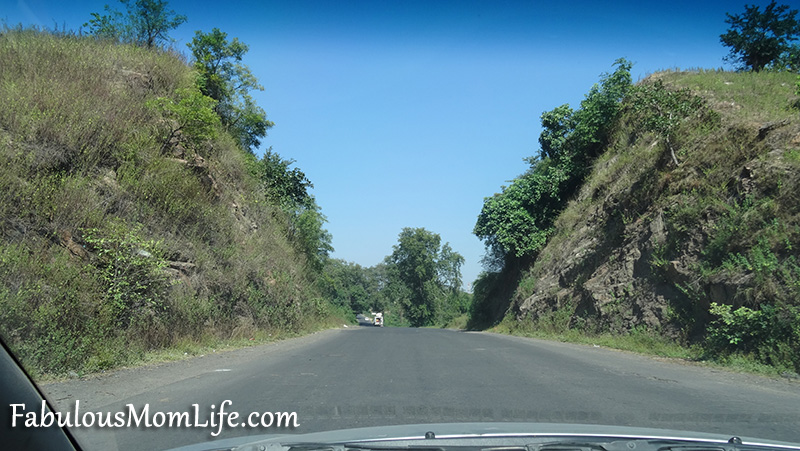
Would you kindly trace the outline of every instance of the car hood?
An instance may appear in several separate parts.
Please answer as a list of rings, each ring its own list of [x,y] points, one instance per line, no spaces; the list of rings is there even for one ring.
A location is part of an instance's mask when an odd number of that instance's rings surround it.
[[[625,442],[628,450],[647,451],[640,444],[650,442],[668,445],[651,449],[674,450],[678,447],[685,451],[689,445],[692,451],[728,451],[748,449],[763,449],[800,451],[800,444],[718,434],[635,427],[594,425],[539,423],[438,423],[347,429],[301,434],[278,434],[221,439],[178,448],[173,451],[209,451],[213,450],[260,451],[287,451],[291,449],[305,451],[346,449],[345,444],[354,445],[356,449],[369,449],[418,447],[441,450],[455,446],[471,446],[486,450],[501,447],[520,448],[533,443],[597,443]],[[610,449],[606,446],[597,449]]]

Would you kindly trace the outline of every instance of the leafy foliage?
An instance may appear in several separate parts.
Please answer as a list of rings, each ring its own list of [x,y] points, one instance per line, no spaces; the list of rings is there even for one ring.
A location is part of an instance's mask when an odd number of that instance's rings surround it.
[[[568,181],[569,177],[564,166],[559,165],[551,159],[547,158],[536,162],[526,174],[516,179],[500,193],[484,200],[484,205],[473,232],[489,246],[502,249],[502,254],[518,258],[535,254],[545,243],[552,230],[553,222],[564,205],[560,188]]]
[[[202,93],[218,102],[215,108],[222,121],[222,123],[237,140],[242,148],[252,151],[260,145],[260,139],[266,136],[267,130],[275,124],[267,120],[265,111],[256,105],[249,93],[253,90],[264,90],[248,67],[242,63],[243,56],[248,50],[248,46],[235,38],[228,42],[227,33],[215,28],[209,33],[197,31],[191,43],[187,44],[191,50],[195,67],[199,74],[198,85]]]
[[[290,208],[307,205],[311,201],[311,196],[308,190],[314,186],[300,168],[289,168],[296,161],[284,159],[270,148],[265,153],[260,163],[260,171],[259,175],[265,185],[267,198],[272,204]]]
[[[746,5],[744,13],[737,15],[726,14],[728,18],[724,21],[731,26],[727,32],[720,36],[721,43],[732,50],[725,59],[741,66],[741,68],[759,71],[771,65],[780,70],[796,64],[798,48],[790,46],[789,41],[797,40],[800,35],[800,23],[796,18],[798,10],[790,10],[787,5],[778,5],[772,0],[762,13],[757,5]]]
[[[800,310],[795,306],[775,306],[768,304],[763,304],[756,310],[743,306],[734,310],[731,305],[711,303],[709,311],[716,319],[710,323],[707,330],[706,349],[715,354],[729,355],[733,353],[751,354],[761,363],[793,371],[800,371]]]
[[[331,243],[332,238],[329,232],[322,227],[327,220],[323,214],[315,199],[309,192],[313,185],[302,170],[290,167],[295,161],[283,159],[278,153],[269,148],[256,166],[257,173],[265,188],[267,200],[272,204],[278,206],[286,216],[288,222],[287,229],[287,235],[302,253],[303,252],[316,270],[322,269],[324,261],[333,250]]]
[[[711,323],[708,329],[708,339],[719,346],[744,349],[751,346],[753,340],[761,337],[768,330],[769,324],[765,322],[766,315],[761,311],[751,309],[747,307],[743,307],[733,310],[731,305],[722,305],[712,302],[709,311],[713,315],[719,318]]]
[[[312,196],[308,205],[299,206],[289,211],[290,221],[288,237],[307,258],[314,270],[320,270],[325,260],[333,250],[331,234],[323,227],[327,219],[321,212]]]
[[[437,265],[440,243],[439,235],[420,228],[404,228],[398,239],[398,244],[393,247],[393,252],[387,259],[387,264],[395,277],[403,283],[409,289],[410,298],[402,300],[406,314],[413,326],[417,327],[432,324],[435,314],[435,301],[438,278]]]
[[[126,13],[120,12],[105,5],[106,14],[92,13],[92,19],[83,25],[89,28],[89,33],[99,38],[110,39],[121,42],[132,43],[149,48],[160,47],[172,42],[167,33],[187,21],[186,16],[177,14],[172,10],[167,9],[168,2],[160,0],[119,0],[126,7]]]
[[[443,299],[451,295],[451,299],[460,300],[460,267],[465,259],[447,244],[440,247],[441,237],[423,228],[404,228],[398,238],[398,243],[393,248],[393,253],[386,257],[387,271],[390,279],[401,284],[405,289],[400,291],[408,296],[399,300],[403,308],[405,316],[413,327],[418,327],[434,324],[442,306],[450,303]]]
[[[330,259],[326,261],[321,281],[323,294],[329,298],[336,305],[345,307],[354,313],[365,313],[371,311],[381,311],[385,309],[381,300],[379,291],[381,283],[379,268],[365,268],[360,265],[337,259]]]
[[[615,121],[620,111],[620,103],[632,85],[630,71],[632,64],[621,58],[615,62],[616,69],[613,73],[601,75],[601,83],[592,87],[581,103],[581,108],[574,112],[568,105],[563,105],[541,115],[543,130],[539,139],[541,149],[538,157],[526,159],[531,166],[526,173],[512,181],[511,185],[503,188],[502,192],[484,200],[484,204],[473,232],[490,248],[489,253],[507,258],[532,258],[543,247],[553,230],[553,222],[580,186],[591,166],[593,159],[597,157],[608,140]]]
[[[196,87],[180,89],[176,92],[178,100],[168,97],[161,97],[148,101],[148,105],[156,109],[164,119],[164,124],[168,131],[165,138],[163,148],[169,145],[174,138],[180,137],[182,141],[196,147],[202,142],[216,138],[219,119],[212,109],[216,103],[212,98],[202,95]]]
[[[103,229],[91,228],[84,231],[84,240],[96,257],[93,263],[98,270],[99,277],[106,288],[106,301],[111,305],[115,320],[119,326],[126,327],[133,316],[152,314],[152,309],[164,309],[164,301],[169,285],[169,280],[164,270],[167,264],[162,254],[161,243],[141,238],[141,226],[130,228],[121,222],[115,222]]]
[[[674,149],[675,136],[680,126],[690,118],[696,118],[703,122],[714,123],[718,121],[718,115],[708,108],[704,100],[686,88],[674,90],[667,89],[660,79],[653,83],[644,83],[632,88],[629,97],[628,104],[645,131],[654,132],[664,140],[676,167],[680,165]]]

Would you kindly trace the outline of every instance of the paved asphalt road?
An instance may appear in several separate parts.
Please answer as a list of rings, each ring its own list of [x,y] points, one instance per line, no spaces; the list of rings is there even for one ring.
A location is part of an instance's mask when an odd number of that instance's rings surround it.
[[[45,387],[61,410],[73,408],[75,399],[80,399],[82,408],[106,412],[124,411],[128,402],[140,407],[148,403],[152,411],[191,411],[194,402],[206,409],[227,399],[233,402],[229,409],[245,415],[251,412],[297,412],[299,427],[292,429],[225,429],[219,438],[249,434],[310,432],[356,427],[414,423],[488,421],[586,423],[639,426],[710,432],[800,442],[800,382],[739,374],[595,347],[557,343],[491,334],[428,329],[352,327],[273,344],[217,354],[151,367],[121,371],[98,379],[54,384]],[[160,449],[209,440],[212,429],[136,429],[79,430],[79,436],[102,442],[105,449]]]

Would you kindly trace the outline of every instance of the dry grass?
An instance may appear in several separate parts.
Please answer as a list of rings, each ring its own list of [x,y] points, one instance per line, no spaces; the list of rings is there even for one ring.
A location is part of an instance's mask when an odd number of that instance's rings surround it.
[[[792,311],[800,298],[800,269],[795,248],[800,240],[800,124],[795,91],[796,73],[734,73],[718,71],[660,72],[644,82],[660,79],[668,86],[686,88],[703,97],[720,118],[717,123],[689,121],[682,124],[673,143],[681,166],[675,167],[657,136],[641,133],[635,116],[624,115],[607,151],[598,158],[581,191],[556,220],[555,232],[530,269],[524,273],[514,298],[518,304],[537,290],[537,282],[562,269],[578,248],[594,238],[593,258],[611,262],[615,244],[640,223],[656,216],[663,217],[669,234],[658,253],[665,262],[694,251],[691,285],[698,288],[684,292],[685,299],[674,299],[675,305],[708,306],[707,287],[722,280],[748,280],[747,284],[738,288],[734,303],[769,304]],[[629,349],[661,347],[661,340],[637,332],[619,337],[599,334],[591,322],[572,321],[572,312],[566,307],[531,325],[529,321],[505,323],[501,331],[583,342],[605,340],[611,346]],[[706,324],[694,317],[697,308],[676,307],[671,318],[690,330],[702,332]],[[762,365],[775,354],[766,347],[759,348],[762,357],[733,354],[730,358]],[[603,225],[616,221],[621,236],[609,236]],[[796,353],[796,338],[785,338],[779,345]],[[775,368],[793,366],[791,360],[771,362]],[[655,271],[651,279],[660,280]]]
[[[5,30],[0,36],[0,140],[0,320],[2,333],[34,373],[88,372],[133,362],[156,350],[192,341],[224,340],[307,330],[335,315],[314,289],[304,260],[287,240],[281,213],[266,203],[259,183],[248,170],[249,158],[225,132],[196,146],[205,163],[194,167],[162,148],[165,141],[163,119],[147,102],[157,97],[174,97],[177,89],[192,89],[194,76],[188,64],[172,54],[71,36],[58,36],[33,30]],[[147,265],[160,271],[170,260],[193,263],[191,270],[170,272],[173,283],[168,292],[121,307],[111,294],[112,282],[101,276],[97,255],[104,251],[102,242],[87,243],[89,231],[97,237],[113,236],[112,224],[123,231],[137,231],[137,242],[125,244],[133,251],[151,241],[160,250]]]

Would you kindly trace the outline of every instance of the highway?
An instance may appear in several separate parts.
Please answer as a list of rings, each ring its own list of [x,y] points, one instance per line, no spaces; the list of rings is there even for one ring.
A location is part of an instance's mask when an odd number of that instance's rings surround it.
[[[228,409],[245,417],[252,412],[296,412],[299,425],[294,428],[224,428],[216,439],[249,434],[295,433],[396,424],[491,421],[611,424],[709,432],[800,442],[800,382],[740,374],[683,362],[649,357],[592,346],[567,344],[493,334],[447,330],[361,327],[348,327],[294,339],[147,367],[123,370],[96,378],[47,385],[45,389],[61,411],[74,408],[74,399],[80,399],[82,409],[104,412],[124,411],[127,403],[157,411],[190,411],[195,403],[205,412],[229,399]],[[213,428],[154,428],[78,429],[78,436],[90,445],[98,444],[105,449],[163,449],[212,439]]]

